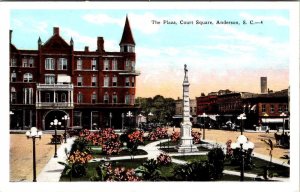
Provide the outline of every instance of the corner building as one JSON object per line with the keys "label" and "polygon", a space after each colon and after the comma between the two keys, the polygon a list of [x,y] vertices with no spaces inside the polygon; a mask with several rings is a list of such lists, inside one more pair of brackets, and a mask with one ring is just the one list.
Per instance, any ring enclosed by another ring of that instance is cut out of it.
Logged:
{"label": "corner building", "polygon": [[49,123],[56,118],[64,124],[61,118],[67,114],[70,118],[67,122],[67,127],[78,127],[91,129],[97,127],[101,128],[105,127],[122,128],[122,122],[134,121],[134,118],[130,120],[126,115],[130,110],[134,115],[138,108],[135,104],[136,82],[136,77],[141,73],[135,70],[136,61],[135,48],[135,42],[131,30],[127,16],[120,43],[120,52],[109,52],[105,50],[104,41],[103,37],[97,37],[97,50],[91,52],[88,47],[84,47],[84,51],[75,51],[73,38],[68,44],[60,35],[59,28],[53,27],[53,34],[44,44],[39,37],[37,43],[38,50],[18,50],[11,42],[12,31],[10,31],[10,129],[26,129],[36,125],[39,129],[46,130],[52,129]]}

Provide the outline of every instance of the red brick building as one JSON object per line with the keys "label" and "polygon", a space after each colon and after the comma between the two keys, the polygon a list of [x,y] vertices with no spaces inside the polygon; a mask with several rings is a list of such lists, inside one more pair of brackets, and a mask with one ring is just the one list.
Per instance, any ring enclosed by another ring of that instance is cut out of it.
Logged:
{"label": "red brick building", "polygon": [[120,52],[109,52],[105,50],[105,45],[103,37],[97,37],[97,50],[90,51],[86,46],[83,52],[74,50],[74,40],[71,38],[68,44],[60,35],[59,28],[53,27],[53,34],[44,44],[39,37],[37,43],[38,50],[18,50],[11,42],[10,36],[10,103],[11,129],[24,129],[32,126],[36,126],[44,130],[50,129],[50,123],[55,118],[61,121],[63,115],[68,115],[71,119],[67,122],[70,127],[76,126],[86,128],[110,126],[116,128],[121,128],[122,122],[126,121],[126,114],[129,110],[134,113],[138,108],[135,104],[136,82],[136,78],[140,73],[135,70],[135,62],[136,58],[135,49],[135,43],[127,16],[120,43]]}

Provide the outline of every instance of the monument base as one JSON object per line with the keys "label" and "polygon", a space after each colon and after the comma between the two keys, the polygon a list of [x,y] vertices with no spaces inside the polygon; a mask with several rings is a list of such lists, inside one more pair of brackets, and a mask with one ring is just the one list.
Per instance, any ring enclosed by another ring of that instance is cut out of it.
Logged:
{"label": "monument base", "polygon": [[191,139],[189,138],[185,139],[181,138],[181,143],[175,148],[177,148],[179,153],[184,153],[197,152],[199,151],[196,145],[193,144],[193,141],[191,137]]}

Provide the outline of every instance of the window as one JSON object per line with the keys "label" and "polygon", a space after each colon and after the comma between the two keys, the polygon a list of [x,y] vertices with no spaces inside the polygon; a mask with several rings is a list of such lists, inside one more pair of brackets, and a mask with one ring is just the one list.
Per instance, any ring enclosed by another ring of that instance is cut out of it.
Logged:
{"label": "window", "polygon": [[15,72],[12,72],[11,75],[11,82],[16,82],[16,79],[17,77]]}
{"label": "window", "polygon": [[274,105],[272,105],[274,104],[270,105],[270,113],[274,113]]}
{"label": "window", "polygon": [[77,76],[77,86],[82,86],[83,84],[83,79],[80,75],[78,78]]}
{"label": "window", "polygon": [[16,89],[13,87],[11,87],[11,99],[10,97],[11,101],[11,104],[16,104],[17,102],[17,96]]}
{"label": "window", "polygon": [[55,99],[54,97],[55,102],[58,102],[58,93],[55,93]]}
{"label": "window", "polygon": [[81,126],[81,121],[82,113],[79,111],[74,111],[73,125],[76,126]]}
{"label": "window", "polygon": [[282,112],[282,105],[279,105],[278,108],[278,112]]}
{"label": "window", "polygon": [[262,112],[266,112],[266,105],[264,104],[262,104]]}
{"label": "window", "polygon": [[22,66],[25,67],[29,67],[29,64],[27,58],[22,58]]}
{"label": "window", "polygon": [[117,86],[117,77],[115,75],[112,80],[112,86],[115,87]]}
{"label": "window", "polygon": [[125,104],[130,104],[130,96],[131,95],[127,94],[125,96]]}
{"label": "window", "polygon": [[115,105],[117,102],[117,96],[115,92],[112,99],[114,100],[112,101]]}
{"label": "window", "polygon": [[45,69],[48,70],[54,70],[54,63],[55,65],[54,60],[53,58],[46,58],[45,61]]}
{"label": "window", "polygon": [[17,62],[16,58],[11,58],[11,63],[10,63],[12,67],[16,67],[17,66]]}
{"label": "window", "polygon": [[55,84],[55,75],[53,74],[47,74],[49,75],[45,75],[45,84]]}
{"label": "window", "polygon": [[131,86],[134,87],[135,85],[135,79],[136,78],[132,77]]}
{"label": "window", "polygon": [[97,96],[95,92],[93,92],[93,94],[91,96],[91,101],[92,103],[96,103],[97,101]]}
{"label": "window", "polygon": [[125,86],[127,87],[131,86],[130,85],[129,77],[126,77],[125,82]]}
{"label": "window", "polygon": [[67,70],[67,59],[65,58],[59,58],[58,61],[58,70]]}
{"label": "window", "polygon": [[79,59],[77,61],[77,70],[82,70],[82,61],[83,60]]}
{"label": "window", "polygon": [[83,101],[83,95],[80,91],[77,96],[77,103],[82,103]]}
{"label": "window", "polygon": [[131,71],[135,71],[135,62],[133,61],[131,61]]}
{"label": "window", "polygon": [[288,105],[285,105],[285,107],[284,111],[287,112],[288,112]]}
{"label": "window", "polygon": [[91,62],[91,66],[92,70],[97,70],[98,69],[97,66],[97,61],[94,59],[92,59]]}
{"label": "window", "polygon": [[63,93],[61,95],[61,102],[66,102],[66,95],[67,94]]}
{"label": "window", "polygon": [[23,103],[26,104],[33,104],[33,88],[23,88]]}
{"label": "window", "polygon": [[92,79],[92,86],[96,86],[97,84],[97,77],[93,76]]}
{"label": "window", "polygon": [[128,70],[132,70],[130,69],[131,63],[131,61],[127,59],[125,63],[125,70],[130,71]]}
{"label": "window", "polygon": [[133,95],[131,95],[131,96],[130,100],[131,98],[130,103],[132,105],[134,105],[135,101],[135,96]]}
{"label": "window", "polygon": [[105,76],[107,77],[104,77],[104,87],[108,87],[109,85],[109,77]]}
{"label": "window", "polygon": [[109,61],[110,60],[106,59],[104,61],[104,70],[109,70]]}
{"label": "window", "polygon": [[29,67],[34,67],[34,59],[32,58],[30,58],[28,62],[29,63]]}
{"label": "window", "polygon": [[118,63],[116,59],[113,59],[112,64],[112,70],[118,70]]}
{"label": "window", "polygon": [[23,76],[23,82],[32,82],[33,81],[33,77],[31,73],[25,73]]}
{"label": "window", "polygon": [[46,93],[45,96],[45,102],[50,102],[50,93]]}
{"label": "window", "polygon": [[107,92],[104,94],[104,103],[109,103],[109,96]]}

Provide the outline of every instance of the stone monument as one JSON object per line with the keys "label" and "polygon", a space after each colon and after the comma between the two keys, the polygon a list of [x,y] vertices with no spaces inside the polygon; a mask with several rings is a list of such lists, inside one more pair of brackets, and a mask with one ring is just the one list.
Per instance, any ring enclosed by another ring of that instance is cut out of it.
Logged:
{"label": "stone monument", "polygon": [[191,134],[192,128],[192,124],[190,120],[190,105],[189,92],[189,88],[188,73],[187,66],[185,63],[184,68],[185,75],[184,73],[183,90],[183,120],[181,124],[180,143],[177,147],[179,152],[185,153],[186,152],[193,152],[198,151],[197,147],[193,144],[193,139]]}

